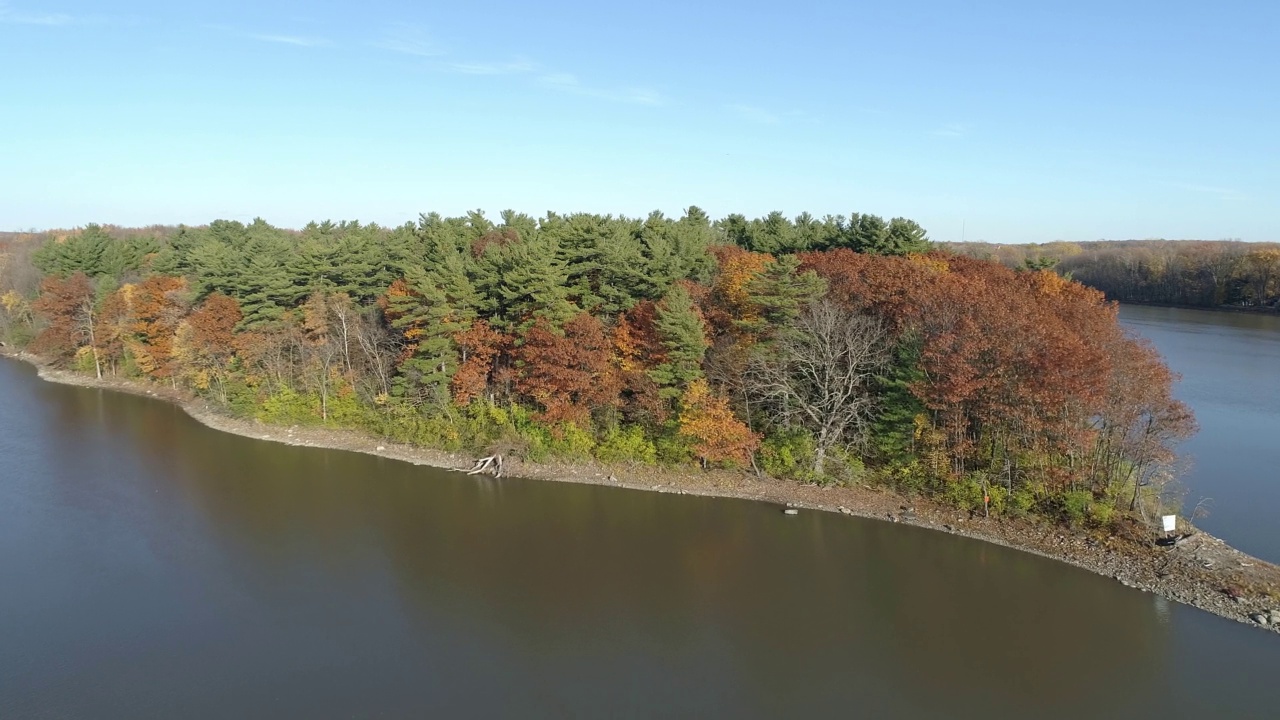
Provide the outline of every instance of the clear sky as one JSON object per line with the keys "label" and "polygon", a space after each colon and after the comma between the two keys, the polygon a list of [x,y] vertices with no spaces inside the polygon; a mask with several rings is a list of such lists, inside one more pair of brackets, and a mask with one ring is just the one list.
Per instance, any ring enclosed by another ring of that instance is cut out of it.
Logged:
{"label": "clear sky", "polygon": [[0,0],[0,230],[112,223],[129,225],[262,218],[286,227],[326,218],[400,224],[425,211],[585,211],[644,215],[655,208],[674,215],[693,203],[713,214],[871,213],[917,219],[936,240],[1042,241],[1162,237],[1280,241],[1280,1],[1164,0],[808,2],[519,2],[504,0],[434,3],[398,0],[209,2]]}

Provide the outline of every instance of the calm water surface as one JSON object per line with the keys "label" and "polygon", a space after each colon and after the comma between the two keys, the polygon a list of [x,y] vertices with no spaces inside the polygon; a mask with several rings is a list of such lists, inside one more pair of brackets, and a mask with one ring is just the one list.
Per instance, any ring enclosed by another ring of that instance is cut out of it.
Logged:
{"label": "calm water surface", "polygon": [[810,512],[789,518],[766,504],[521,481],[479,479],[342,452],[282,446],[206,430],[171,406],[145,399],[42,383],[26,365],[0,360],[0,718],[838,717],[1117,718],[1280,717],[1274,680],[1280,659],[1277,637],[1142,593],[1049,560],[915,528]]}
{"label": "calm water surface", "polygon": [[1180,448],[1193,462],[1184,479],[1187,490],[1186,505],[1188,512],[1207,497],[1210,514],[1196,523],[1246,552],[1280,563],[1280,317],[1276,316],[1122,305],[1121,322],[1153,342],[1173,370],[1183,375],[1175,393],[1195,410],[1201,431]]}

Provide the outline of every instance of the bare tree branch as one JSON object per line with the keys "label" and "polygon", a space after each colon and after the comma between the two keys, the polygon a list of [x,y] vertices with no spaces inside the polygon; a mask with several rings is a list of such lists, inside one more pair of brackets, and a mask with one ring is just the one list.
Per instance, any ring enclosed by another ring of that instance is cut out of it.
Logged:
{"label": "bare tree branch", "polygon": [[889,361],[889,336],[882,323],[875,318],[851,314],[827,300],[811,304],[800,314],[794,326],[750,364],[745,380],[750,392],[777,423],[787,426],[798,425],[813,433],[816,445],[813,471],[821,474],[828,451],[837,446],[862,443],[875,406],[870,384]]}

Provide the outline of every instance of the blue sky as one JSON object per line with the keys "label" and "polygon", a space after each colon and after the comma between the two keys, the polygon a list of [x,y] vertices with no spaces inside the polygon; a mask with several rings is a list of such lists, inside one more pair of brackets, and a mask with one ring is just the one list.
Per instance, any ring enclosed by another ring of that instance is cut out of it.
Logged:
{"label": "blue sky", "polygon": [[107,2],[0,0],[0,230],[64,227],[96,222],[132,225],[262,217],[285,227],[325,218],[400,224],[425,211],[588,211],[643,215],[655,208],[674,215],[693,203],[712,213],[872,213],[917,219],[939,240],[1040,241],[1144,237],[1280,240],[1280,3],[1270,1],[883,2],[645,3],[475,1],[463,3],[358,2]]}

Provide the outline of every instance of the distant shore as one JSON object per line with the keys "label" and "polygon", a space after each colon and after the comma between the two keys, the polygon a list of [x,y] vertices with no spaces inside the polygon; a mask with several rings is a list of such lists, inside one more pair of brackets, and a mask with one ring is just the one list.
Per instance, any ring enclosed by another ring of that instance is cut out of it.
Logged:
{"label": "distant shore", "polygon": [[1122,305],[1131,305],[1135,306],[1207,311],[1280,317],[1280,309],[1267,307],[1260,307],[1228,305],[1207,306],[1187,304],[1140,301],[1115,301]]}
{"label": "distant shore", "polygon": [[[1238,551],[1217,538],[1179,522],[1184,539],[1176,544],[1159,545],[1139,530],[1127,536],[1071,529],[1042,520],[976,517],[922,497],[908,497],[879,487],[823,487],[754,476],[741,472],[630,466],[608,466],[597,463],[534,463],[509,461],[505,474],[513,478],[592,484],[659,492],[750,499],[803,510],[820,511],[909,524],[1002,545],[1071,564],[1165,598],[1264,629],[1280,633],[1280,567]],[[206,427],[247,437],[288,444],[364,453],[415,464],[456,470],[469,468],[475,457],[397,443],[356,430],[274,425],[229,416],[199,398],[143,381],[93,377],[51,367],[36,356],[0,347],[0,354],[34,365],[42,379],[55,383],[123,392],[173,402]]]}

